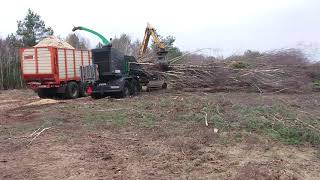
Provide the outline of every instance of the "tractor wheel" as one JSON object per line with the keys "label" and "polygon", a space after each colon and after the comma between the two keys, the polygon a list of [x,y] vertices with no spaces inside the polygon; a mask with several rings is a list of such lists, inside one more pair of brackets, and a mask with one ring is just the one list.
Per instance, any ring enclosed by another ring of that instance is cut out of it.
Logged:
{"label": "tractor wheel", "polygon": [[139,94],[142,88],[138,81],[137,80],[133,80],[131,83],[132,87],[131,88],[131,95],[135,95],[134,96]]}
{"label": "tractor wheel", "polygon": [[164,82],[162,85],[162,89],[167,89],[167,83]]}
{"label": "tractor wheel", "polygon": [[120,98],[124,98],[130,96],[129,82],[128,84],[127,80],[124,84],[123,88],[118,97]]}
{"label": "tractor wheel", "polygon": [[91,98],[96,99],[101,99],[102,97],[102,95],[101,94],[93,93],[89,96],[91,96]]}
{"label": "tractor wheel", "polygon": [[80,83],[80,96],[85,97],[87,97],[89,95],[88,92],[89,84],[87,83]]}
{"label": "tractor wheel", "polygon": [[67,85],[65,95],[66,93],[66,97],[70,99],[75,99],[79,97],[79,87],[77,83],[75,82],[69,82]]}

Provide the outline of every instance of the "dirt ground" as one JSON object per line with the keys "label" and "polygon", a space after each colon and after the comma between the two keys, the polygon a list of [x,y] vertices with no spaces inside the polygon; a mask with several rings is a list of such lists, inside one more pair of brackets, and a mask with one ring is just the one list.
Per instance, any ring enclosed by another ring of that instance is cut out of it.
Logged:
{"label": "dirt ground", "polygon": [[[320,179],[320,147],[317,141],[319,137],[320,98],[319,94],[279,94],[239,93],[235,92],[227,93],[215,93],[158,91],[149,93],[144,92],[138,96],[124,99],[116,99],[106,98],[94,100],[89,97],[72,100],[41,100],[31,91],[25,90],[0,91],[0,179],[289,179]],[[245,122],[257,114],[256,118],[269,120],[273,117],[284,117],[289,109],[290,113],[285,116],[291,117],[294,111],[295,122],[302,118],[312,116],[313,122],[308,126],[316,132],[312,139],[300,136],[278,136],[268,131],[259,131],[256,124],[247,127],[238,122]],[[270,113],[264,109],[254,109],[258,107],[271,109]]]}

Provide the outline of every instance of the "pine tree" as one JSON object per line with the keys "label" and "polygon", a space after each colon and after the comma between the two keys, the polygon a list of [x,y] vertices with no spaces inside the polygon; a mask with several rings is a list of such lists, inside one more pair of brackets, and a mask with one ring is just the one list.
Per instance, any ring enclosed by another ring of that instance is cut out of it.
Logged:
{"label": "pine tree", "polygon": [[23,45],[24,46],[32,46],[36,45],[38,41],[50,35],[53,35],[53,31],[51,27],[46,27],[44,22],[39,15],[34,12],[30,9],[29,8],[26,17],[21,21],[17,21],[18,24],[18,28],[16,32],[18,36],[22,39]]}

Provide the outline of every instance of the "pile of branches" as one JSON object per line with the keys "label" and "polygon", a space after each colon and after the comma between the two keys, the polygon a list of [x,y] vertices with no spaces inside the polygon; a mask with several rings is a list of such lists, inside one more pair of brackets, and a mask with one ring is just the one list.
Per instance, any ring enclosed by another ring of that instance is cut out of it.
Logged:
{"label": "pile of branches", "polygon": [[165,72],[157,72],[167,79],[168,83],[175,89],[190,91],[207,91],[211,92],[224,91],[230,91],[265,92],[303,92],[312,90],[312,82],[314,78],[320,74],[320,70],[319,65],[310,64],[300,51],[289,49],[291,50],[285,50],[261,54],[237,56],[227,58],[227,59],[194,65],[181,63],[179,64],[170,63],[170,70]]}

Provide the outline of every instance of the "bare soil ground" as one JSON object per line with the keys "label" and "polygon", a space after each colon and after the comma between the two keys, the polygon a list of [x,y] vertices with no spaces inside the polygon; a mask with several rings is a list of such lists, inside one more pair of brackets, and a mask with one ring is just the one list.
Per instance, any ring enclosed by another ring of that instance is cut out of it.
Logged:
{"label": "bare soil ground", "polygon": [[[41,101],[32,91],[25,90],[0,91],[0,179],[318,179],[320,175],[320,152],[319,148],[320,140],[320,95],[316,94],[239,93],[235,92],[227,93],[213,93],[166,91],[160,91],[142,94],[138,96],[124,99],[114,99],[106,98],[98,100],[94,100],[89,97],[72,100]],[[36,136],[34,132],[46,128],[51,129],[46,129]],[[207,117],[208,126],[205,125],[205,117]]]}

